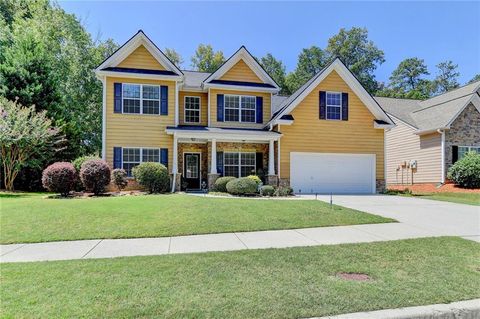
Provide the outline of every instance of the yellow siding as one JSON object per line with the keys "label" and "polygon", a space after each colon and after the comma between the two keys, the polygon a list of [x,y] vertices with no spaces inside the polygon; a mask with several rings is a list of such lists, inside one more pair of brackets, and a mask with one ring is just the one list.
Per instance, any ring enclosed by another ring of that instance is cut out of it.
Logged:
{"label": "yellow siding", "polygon": [[[269,120],[271,116],[271,94],[267,93],[244,91],[222,90],[218,89],[210,89],[210,116],[211,120],[210,127],[223,127],[246,128],[263,128],[264,126]],[[259,96],[263,97],[263,124],[251,123],[229,122],[217,122],[217,94],[232,94],[254,96]]]}
{"label": "yellow siding", "polygon": [[412,170],[404,168],[397,171],[397,168],[404,162],[417,161],[417,168],[413,175],[413,183],[432,183],[441,181],[441,134],[435,133],[421,136],[414,134],[414,129],[406,125],[400,121],[396,120],[396,127],[386,133],[386,159],[387,175],[386,180],[388,184],[412,183]]}
{"label": "yellow siding", "polygon": [[143,45],[141,45],[136,49],[126,58],[118,65],[118,67],[133,68],[146,69],[161,70],[165,70],[165,67],[160,64],[150,53]]}
{"label": "yellow siding", "polygon": [[[200,92],[191,92],[179,91],[179,125],[199,125],[206,126],[208,119],[208,94]],[[200,96],[200,123],[185,123],[185,111],[184,113],[185,107],[185,96]]]}
{"label": "yellow siding", "polygon": [[[174,125],[175,100],[175,81],[144,80],[125,78],[117,78],[107,77],[106,108],[106,160],[109,164],[113,165],[113,147],[144,147],[169,148],[169,168],[171,171],[173,154],[173,138],[165,133],[165,127]],[[168,85],[168,115],[138,115],[115,113],[113,111],[113,105],[114,83],[134,83],[145,84]]]}
{"label": "yellow siding", "polygon": [[260,79],[241,58],[237,63],[224,74],[219,80],[238,81],[249,82],[260,83],[264,83]]}
{"label": "yellow siding", "polygon": [[[384,178],[384,131],[380,129],[374,129],[373,125],[374,117],[367,108],[337,73],[333,71],[292,111],[294,122],[291,126],[283,125],[279,128],[283,135],[280,141],[281,163],[280,173],[282,178],[290,178],[290,152],[313,152],[336,153],[360,153],[376,155],[376,176],[378,180]],[[319,91],[332,91],[345,92],[349,94],[349,121],[319,120]]]}

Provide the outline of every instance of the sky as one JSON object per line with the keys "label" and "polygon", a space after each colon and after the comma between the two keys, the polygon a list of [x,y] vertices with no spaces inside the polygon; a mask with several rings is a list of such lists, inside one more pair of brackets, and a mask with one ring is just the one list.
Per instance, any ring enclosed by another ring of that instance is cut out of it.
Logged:
{"label": "sky", "polygon": [[141,28],[161,49],[172,48],[179,52],[185,61],[181,68],[191,69],[190,59],[199,43],[211,44],[215,50],[221,50],[227,58],[244,44],[254,56],[260,57],[270,53],[285,64],[288,73],[294,69],[301,49],[315,45],[325,49],[329,38],[338,32],[340,28],[365,27],[369,30],[369,37],[385,54],[385,62],[374,71],[378,81],[387,82],[391,73],[404,58],[417,57],[424,59],[433,78],[436,73],[435,65],[442,61],[450,60],[459,65],[460,83],[464,84],[480,72],[480,1],[470,2],[435,2],[431,1],[417,2],[410,1],[398,2],[347,2],[343,1],[333,2],[252,2],[222,2],[98,1],[59,1],[60,6],[67,12],[75,14],[82,22],[95,39],[111,38],[121,45]]}

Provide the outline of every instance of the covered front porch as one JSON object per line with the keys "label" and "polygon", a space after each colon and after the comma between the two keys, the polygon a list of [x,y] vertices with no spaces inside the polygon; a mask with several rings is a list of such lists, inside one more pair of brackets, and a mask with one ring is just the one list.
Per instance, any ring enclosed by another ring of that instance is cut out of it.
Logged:
{"label": "covered front porch", "polygon": [[277,159],[278,149],[278,141],[282,134],[272,131],[245,129],[233,129],[198,127],[173,127],[167,129],[167,133],[173,135],[173,159],[172,174],[175,181],[175,190],[188,190],[211,189],[218,177],[225,176],[243,177],[250,175],[258,175],[264,183],[276,185],[278,181]]}

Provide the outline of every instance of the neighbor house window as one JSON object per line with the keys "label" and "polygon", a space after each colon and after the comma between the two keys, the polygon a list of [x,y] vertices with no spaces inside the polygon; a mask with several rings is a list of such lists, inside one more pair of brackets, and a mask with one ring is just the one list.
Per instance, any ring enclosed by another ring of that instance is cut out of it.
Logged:
{"label": "neighbor house window", "polygon": [[194,96],[186,96],[184,101],[185,113],[185,122],[188,123],[199,123],[200,121],[200,97]]}
{"label": "neighbor house window", "polygon": [[332,120],[341,120],[341,93],[327,92],[326,95],[326,118]]}
{"label": "neighbor house window", "polygon": [[241,122],[256,123],[256,97],[254,96],[227,95],[226,95],[225,95],[224,99],[225,117],[225,121],[237,122]]}
{"label": "neighbor house window", "polygon": [[479,154],[480,154],[480,147],[464,146],[459,146],[458,149],[458,159],[460,159],[464,157],[466,153],[471,152],[475,152]]}
{"label": "neighbor house window", "polygon": [[160,108],[160,87],[157,85],[124,84],[123,84],[122,88],[123,106],[123,113],[138,114],[159,114]]}
{"label": "neighbor house window", "polygon": [[249,175],[254,175],[256,170],[256,153],[247,153],[243,152],[237,153],[227,152],[229,153],[224,153],[224,176],[245,177]]}
{"label": "neighbor house window", "polygon": [[132,171],[133,168],[143,162],[160,162],[160,150],[153,148],[123,148],[122,152],[123,156],[122,160],[123,168],[127,173],[129,177],[133,176]]}

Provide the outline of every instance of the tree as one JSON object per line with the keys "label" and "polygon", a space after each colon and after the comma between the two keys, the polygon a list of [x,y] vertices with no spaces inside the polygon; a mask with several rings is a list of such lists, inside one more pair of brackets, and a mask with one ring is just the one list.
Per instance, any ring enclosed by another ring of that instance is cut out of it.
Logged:
{"label": "tree", "polygon": [[476,74],[468,83],[468,84],[478,81],[480,81],[480,74]]}
{"label": "tree", "polygon": [[282,61],[275,59],[272,54],[268,53],[260,59],[260,63],[265,70],[281,88],[280,94],[291,94],[287,87],[285,81],[286,74],[285,67]]}
{"label": "tree", "polygon": [[164,52],[168,59],[175,64],[179,69],[181,65],[182,65],[184,61],[179,53],[175,50],[170,48],[166,48]]}
{"label": "tree", "polygon": [[392,73],[390,77],[390,82],[388,89],[394,92],[394,97],[399,97],[420,99],[427,98],[431,95],[432,87],[432,83],[422,76],[430,75],[423,59],[415,58],[408,58],[400,62],[397,68]]}
{"label": "tree", "polygon": [[32,167],[39,166],[42,162],[42,158],[48,153],[55,150],[55,146],[58,141],[58,129],[52,127],[52,121],[46,117],[46,111],[36,113],[34,106],[28,107],[24,107],[15,101],[10,101],[4,98],[0,98],[0,140],[1,162],[3,169],[4,186],[7,190],[12,191],[14,181],[20,171],[24,167]]}
{"label": "tree", "polygon": [[454,64],[450,59],[449,61],[445,61],[438,64],[436,66],[438,70],[438,74],[434,80],[435,90],[438,93],[443,93],[459,87],[458,76],[459,78],[460,74],[457,70],[459,64]]}
{"label": "tree", "polygon": [[225,59],[222,51],[216,51],[215,53],[211,45],[200,44],[197,49],[194,56],[191,59],[192,64],[193,68],[198,71],[205,72],[213,72],[217,70],[225,61]]}
{"label": "tree", "polygon": [[319,72],[328,64],[329,60],[329,55],[325,51],[320,48],[316,46],[312,46],[309,48],[304,48],[300,54],[299,53],[296,69],[286,77],[286,84],[290,93],[295,91],[312,77]]}
{"label": "tree", "polygon": [[374,72],[378,65],[385,62],[383,51],[377,48],[373,41],[368,39],[368,30],[365,28],[352,27],[349,31],[343,28],[335,35],[328,40],[328,45],[325,52],[333,58],[338,56],[342,61],[356,76],[369,93],[375,92],[377,88],[377,83],[375,80]]}

